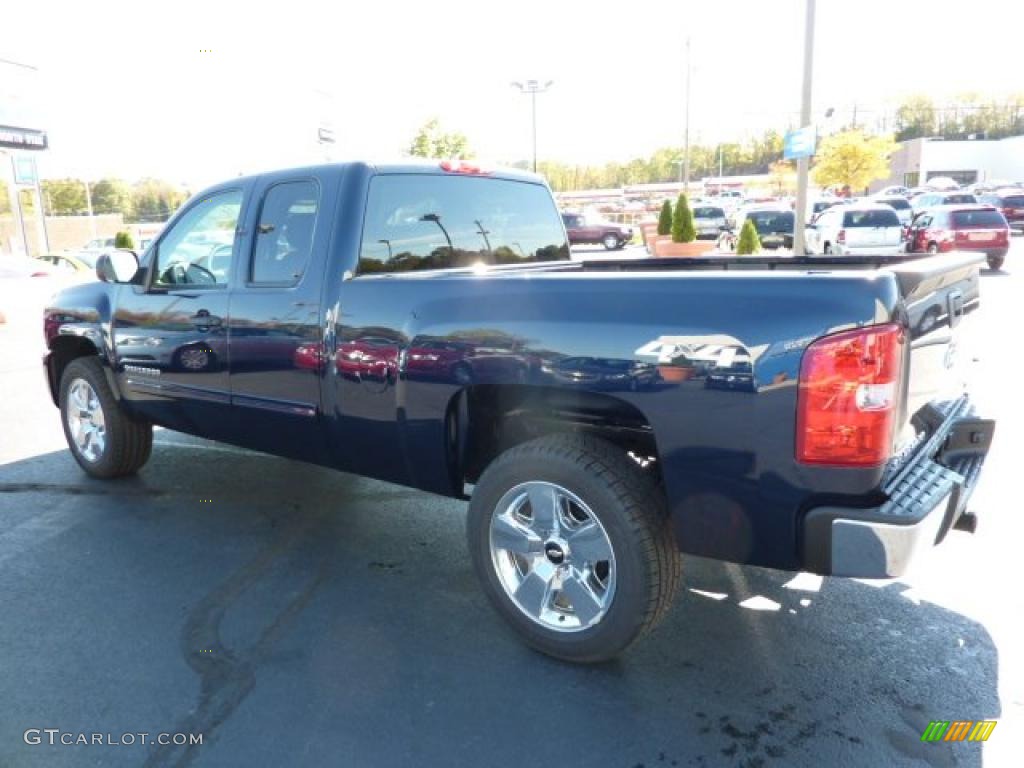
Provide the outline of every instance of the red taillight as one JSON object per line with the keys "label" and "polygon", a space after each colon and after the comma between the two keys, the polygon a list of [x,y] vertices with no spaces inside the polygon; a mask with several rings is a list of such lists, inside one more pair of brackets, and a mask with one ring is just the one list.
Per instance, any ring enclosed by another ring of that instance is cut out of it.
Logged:
{"label": "red taillight", "polygon": [[797,411],[796,458],[800,463],[854,467],[879,465],[890,457],[895,418],[903,375],[904,349],[904,332],[899,324],[885,324],[844,332],[820,339],[807,347],[801,364]]}
{"label": "red taillight", "polygon": [[472,164],[459,160],[453,160],[449,161],[442,161],[440,164],[441,169],[447,172],[474,175],[487,175],[492,172],[484,169],[480,166]]}
{"label": "red taillight", "polygon": [[837,244],[845,244],[846,240],[846,234],[845,229],[840,229],[837,234],[836,239]]}

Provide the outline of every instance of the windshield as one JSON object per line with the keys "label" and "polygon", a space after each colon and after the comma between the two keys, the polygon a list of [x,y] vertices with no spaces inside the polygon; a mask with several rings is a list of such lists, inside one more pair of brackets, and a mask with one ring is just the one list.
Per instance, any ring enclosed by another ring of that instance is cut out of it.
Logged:
{"label": "windshield", "polygon": [[1006,221],[1002,214],[994,210],[972,210],[968,211],[954,211],[952,214],[952,223],[955,228],[1004,228],[1008,226]]}
{"label": "windshield", "polygon": [[862,211],[849,211],[845,212],[843,226],[847,228],[870,227],[893,227],[900,226],[900,222],[894,210],[864,210]]}
{"label": "windshield", "polygon": [[896,210],[907,210],[911,209],[911,205],[906,199],[900,198],[888,198],[884,199],[880,199],[879,202],[889,206]]}
{"label": "windshield", "polygon": [[377,176],[371,181],[359,265],[359,273],[383,273],[523,262],[566,260],[570,257],[563,223],[548,189],[541,185],[517,181],[454,175],[394,174]]}
{"label": "windshield", "polygon": [[747,214],[747,218],[753,222],[758,234],[777,233],[792,233],[794,229],[794,213],[785,211],[754,211]]}
{"label": "windshield", "polygon": [[694,218],[724,218],[725,214],[723,209],[714,207],[699,207],[694,209]]}

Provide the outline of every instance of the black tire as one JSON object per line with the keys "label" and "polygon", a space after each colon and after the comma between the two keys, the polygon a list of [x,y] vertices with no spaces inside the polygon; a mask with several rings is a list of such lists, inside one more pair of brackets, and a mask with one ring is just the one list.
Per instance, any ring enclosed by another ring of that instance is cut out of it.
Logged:
{"label": "black tire", "polygon": [[[543,653],[567,661],[583,663],[601,662],[615,657],[657,625],[670,609],[681,581],[681,563],[662,495],[653,481],[622,450],[597,438],[576,435],[553,435],[524,443],[501,454],[486,470],[475,487],[469,506],[467,533],[472,562],[486,594],[499,613],[530,646]],[[592,626],[568,633],[548,628],[523,613],[506,593],[494,566],[490,546],[490,527],[498,502],[511,488],[526,481],[540,481],[560,485],[584,501],[606,531],[616,563],[616,588],[605,614]]]}
{"label": "black tire", "polygon": [[931,242],[927,247],[927,252],[930,254],[935,254],[939,253],[939,249],[937,243]]}
{"label": "black tire", "polygon": [[826,242],[824,245],[823,252],[824,255],[831,255],[832,253],[832,248],[831,244]]}
{"label": "black tire", "polygon": [[990,270],[997,271],[1001,269],[1005,261],[1005,256],[990,256],[986,259]]}
{"label": "black tire", "polygon": [[[82,357],[69,362],[62,375],[59,392],[59,402],[63,429],[72,455],[85,472],[91,476],[102,479],[110,479],[134,474],[148,461],[152,446],[152,424],[131,419],[122,411],[107,381],[103,367],[97,357]],[[105,445],[103,451],[95,460],[91,460],[82,454],[71,434],[68,416],[68,394],[72,384],[79,379],[84,380],[94,391],[102,411],[105,428]]]}
{"label": "black tire", "polygon": [[606,250],[614,250],[622,248],[623,244],[621,239],[613,234],[607,234],[602,238],[602,243]]}

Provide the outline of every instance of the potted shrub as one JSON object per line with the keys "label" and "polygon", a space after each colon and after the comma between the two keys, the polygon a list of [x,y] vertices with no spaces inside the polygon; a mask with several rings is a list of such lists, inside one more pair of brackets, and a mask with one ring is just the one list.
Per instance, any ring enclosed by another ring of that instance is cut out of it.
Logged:
{"label": "potted shrub", "polygon": [[120,231],[116,233],[114,241],[114,247],[118,249],[123,249],[134,250],[134,242],[129,232],[125,231]]}
{"label": "potted shrub", "polygon": [[699,256],[713,249],[714,245],[711,241],[698,241],[692,213],[685,194],[680,194],[672,218],[671,241],[658,242],[655,247],[655,255],[664,257]]}
{"label": "potted shrub", "polygon": [[644,241],[650,253],[654,255],[656,243],[660,241],[668,240],[671,232],[672,214],[672,206],[670,201],[666,200],[663,204],[657,222],[648,226],[644,231]]}
{"label": "potted shrub", "polygon": [[695,365],[680,347],[675,347],[670,353],[659,359],[658,368],[661,378],[665,381],[671,383],[677,383],[691,379],[695,372]]}
{"label": "potted shrub", "polygon": [[747,218],[742,226],[735,251],[737,255],[750,255],[759,252],[761,247],[758,235],[755,227],[751,219]]}

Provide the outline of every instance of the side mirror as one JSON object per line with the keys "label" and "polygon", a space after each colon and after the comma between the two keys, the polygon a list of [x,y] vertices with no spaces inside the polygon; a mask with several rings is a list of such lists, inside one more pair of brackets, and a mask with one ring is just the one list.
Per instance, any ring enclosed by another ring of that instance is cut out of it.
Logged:
{"label": "side mirror", "polygon": [[134,251],[122,249],[105,252],[98,257],[96,267],[96,273],[99,280],[109,283],[128,283],[133,279],[139,268],[138,258]]}

